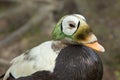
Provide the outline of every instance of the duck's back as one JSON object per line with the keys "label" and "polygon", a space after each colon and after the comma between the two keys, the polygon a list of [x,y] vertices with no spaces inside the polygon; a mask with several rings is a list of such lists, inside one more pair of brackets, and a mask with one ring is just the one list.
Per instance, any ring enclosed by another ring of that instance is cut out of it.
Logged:
{"label": "duck's back", "polygon": [[61,53],[60,51],[59,55],[56,60],[56,66],[54,70],[54,74],[61,80],[102,80],[103,70],[103,68],[101,60],[99,56],[92,50],[84,46],[80,45],[71,45],[61,50]]}
{"label": "duck's back", "polygon": [[52,73],[48,71],[39,71],[29,76],[23,77],[16,79],[13,78],[9,80],[102,80],[103,70],[103,68],[101,60],[99,56],[92,50],[84,46],[80,45],[71,45],[69,46],[68,46],[61,50],[57,58],[56,57],[56,62],[54,71]]}

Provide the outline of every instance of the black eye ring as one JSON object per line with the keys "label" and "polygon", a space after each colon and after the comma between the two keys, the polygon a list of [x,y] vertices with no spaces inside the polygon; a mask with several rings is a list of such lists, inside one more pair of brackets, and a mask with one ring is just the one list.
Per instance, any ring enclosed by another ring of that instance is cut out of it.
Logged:
{"label": "black eye ring", "polygon": [[80,26],[80,21],[79,20],[77,28],[78,27]]}
{"label": "black eye ring", "polygon": [[75,28],[75,25],[73,24],[69,24],[70,27]]}

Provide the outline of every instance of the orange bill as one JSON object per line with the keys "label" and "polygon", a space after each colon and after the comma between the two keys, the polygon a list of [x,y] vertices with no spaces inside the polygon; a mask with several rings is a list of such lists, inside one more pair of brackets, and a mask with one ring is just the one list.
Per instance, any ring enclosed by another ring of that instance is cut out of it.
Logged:
{"label": "orange bill", "polygon": [[96,40],[96,42],[85,44],[84,45],[97,51],[101,52],[105,52],[105,50],[103,46],[101,46]]}

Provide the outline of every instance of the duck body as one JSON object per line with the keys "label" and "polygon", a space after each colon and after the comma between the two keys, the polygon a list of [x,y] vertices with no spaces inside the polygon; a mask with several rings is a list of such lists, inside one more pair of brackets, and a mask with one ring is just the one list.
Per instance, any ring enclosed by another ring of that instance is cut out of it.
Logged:
{"label": "duck body", "polygon": [[71,15],[67,15],[61,18],[56,25],[53,31],[52,32],[52,37],[53,39],[54,40],[45,42],[29,50],[17,57],[11,61],[12,64],[6,73],[3,79],[4,80],[14,80],[12,79],[19,80],[64,80],[101,80],[102,78],[103,73],[103,69],[101,60],[97,54],[92,50],[95,50],[100,52],[104,52],[105,50],[98,42],[97,38],[92,31],[90,27],[87,23],[85,18],[81,15],[77,14],[73,14]]}
{"label": "duck body", "polygon": [[92,50],[87,47],[86,47],[82,45],[70,45],[68,46],[60,51],[60,52],[56,60],[56,66],[54,70],[54,74],[57,75],[60,80],[101,80],[102,78],[103,72],[103,68],[101,60],[99,56]]}
{"label": "duck body", "polygon": [[[15,58],[11,61],[12,65],[11,66],[6,73],[4,77],[4,80],[7,80],[5,79],[9,78],[10,74],[15,78],[17,78],[27,76],[32,74],[38,71],[48,71],[53,72],[55,66],[55,62],[56,58],[57,57],[59,52],[64,46],[58,47],[60,42],[58,41],[47,41],[35,47],[30,50],[27,51],[19,56]],[[54,48],[55,47],[57,48]]]}
{"label": "duck body", "polygon": [[31,79],[40,80],[101,80],[102,78],[103,73],[103,69],[102,62],[100,58],[97,54],[97,53],[92,50],[89,48],[82,45],[68,45],[68,46],[62,49],[56,59],[55,67],[53,72],[47,71],[43,70],[45,71],[40,71],[35,73],[30,76],[20,78],[16,79],[8,79],[11,80],[33,80]]}

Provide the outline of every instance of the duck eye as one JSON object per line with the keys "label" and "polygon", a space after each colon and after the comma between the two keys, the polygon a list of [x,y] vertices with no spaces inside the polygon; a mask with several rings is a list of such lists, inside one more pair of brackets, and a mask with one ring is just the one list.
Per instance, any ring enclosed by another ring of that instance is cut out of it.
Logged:
{"label": "duck eye", "polygon": [[75,28],[75,25],[73,24],[69,24],[70,27]]}

